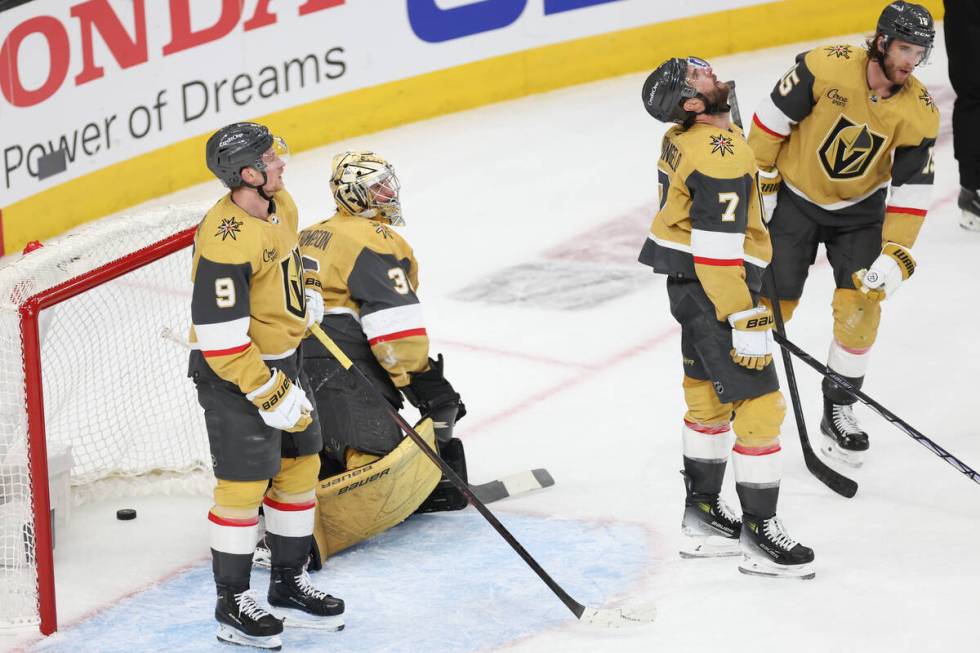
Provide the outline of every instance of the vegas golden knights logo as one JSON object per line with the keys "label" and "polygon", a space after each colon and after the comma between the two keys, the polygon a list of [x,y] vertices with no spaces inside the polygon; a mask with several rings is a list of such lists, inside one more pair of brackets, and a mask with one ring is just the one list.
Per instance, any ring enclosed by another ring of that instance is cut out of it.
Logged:
{"label": "vegas golden knights logo", "polygon": [[302,259],[298,248],[294,248],[291,253],[280,262],[284,286],[285,300],[286,309],[292,314],[301,318],[305,318],[305,297],[303,284]]}
{"label": "vegas golden knights logo", "polygon": [[835,180],[845,180],[861,177],[868,169],[882,148],[887,138],[869,129],[868,124],[856,124],[842,114],[827,136],[818,153],[821,164],[829,177]]}

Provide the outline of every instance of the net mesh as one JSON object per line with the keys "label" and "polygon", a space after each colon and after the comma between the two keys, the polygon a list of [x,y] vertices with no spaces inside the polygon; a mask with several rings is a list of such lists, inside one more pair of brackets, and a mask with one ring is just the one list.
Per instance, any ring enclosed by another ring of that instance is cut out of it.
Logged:
{"label": "net mesh", "polygon": [[[190,326],[191,250],[186,248],[41,311],[38,320],[39,327],[46,436],[49,453],[70,448],[72,494],[75,501],[114,495],[168,492],[207,492],[211,485],[210,458],[202,410],[198,407],[192,382],[186,377],[188,353],[185,337]],[[31,296],[70,280],[86,278],[91,272],[197,224],[208,206],[198,204],[169,207],[106,218],[59,237],[0,271],[0,626],[38,622],[38,587],[34,548],[31,478],[30,474],[24,363],[19,308]]]}

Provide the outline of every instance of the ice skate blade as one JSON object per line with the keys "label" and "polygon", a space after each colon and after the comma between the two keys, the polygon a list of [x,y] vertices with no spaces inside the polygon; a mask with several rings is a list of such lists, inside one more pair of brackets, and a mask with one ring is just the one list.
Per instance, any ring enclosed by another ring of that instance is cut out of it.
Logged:
{"label": "ice skate blade", "polygon": [[961,218],[959,224],[961,228],[971,231],[980,231],[980,217],[967,210],[961,210]]}
{"label": "ice skate blade", "polygon": [[253,566],[258,568],[269,569],[271,568],[271,553],[269,549],[262,547],[257,547],[253,555]]}
{"label": "ice skate blade", "polygon": [[847,465],[854,468],[859,468],[863,465],[865,452],[858,452],[846,450],[839,447],[835,439],[821,432],[822,439],[819,450],[826,457],[830,459]]}
{"label": "ice skate blade", "polygon": [[778,578],[788,578],[804,580],[815,578],[815,572],[810,563],[799,565],[779,565],[744,555],[743,561],[739,564],[738,569],[742,574]]}
{"label": "ice skate blade", "polygon": [[690,534],[682,531],[682,542],[679,548],[680,558],[687,559],[729,557],[741,555],[739,539],[728,538],[718,535],[708,535]]}
{"label": "ice skate blade", "polygon": [[263,637],[259,636],[250,636],[239,631],[225,624],[219,624],[216,636],[220,642],[265,650],[272,650],[277,651],[282,649],[282,642],[279,635],[275,635]]}
{"label": "ice skate blade", "polygon": [[277,618],[282,619],[284,628],[296,628],[332,631],[336,632],[345,629],[343,615],[325,616],[318,616],[296,609],[270,606],[270,612]]}

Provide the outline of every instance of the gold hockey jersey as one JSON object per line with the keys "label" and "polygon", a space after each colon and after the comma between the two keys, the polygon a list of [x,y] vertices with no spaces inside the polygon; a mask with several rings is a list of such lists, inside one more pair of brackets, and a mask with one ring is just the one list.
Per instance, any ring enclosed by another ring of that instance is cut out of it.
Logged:
{"label": "gold hockey jersey", "polygon": [[306,329],[306,309],[302,263],[298,246],[298,214],[294,201],[285,190],[274,194],[276,213],[267,220],[254,217],[236,205],[228,194],[208,210],[195,235],[192,274],[193,286],[191,339],[198,351],[192,352],[192,370],[196,355],[201,355],[211,370],[219,377],[238,386],[243,393],[251,392],[270,379],[270,366],[281,367],[284,373],[296,378],[294,355]]}
{"label": "gold hockey jersey", "polygon": [[[307,286],[315,287],[322,293],[325,307],[325,325],[340,317],[356,322],[358,329],[349,324],[340,332],[357,334],[346,343],[355,350],[345,352],[356,360],[359,350],[369,347],[372,355],[387,373],[396,387],[408,386],[410,373],[422,372],[428,369],[429,342],[418,297],[418,266],[411,248],[405,240],[387,224],[372,219],[339,213],[303,231],[299,236]],[[304,354],[323,355],[321,343],[308,338],[304,343]]]}
{"label": "gold hockey jersey", "polygon": [[714,305],[720,322],[733,313],[754,307],[751,292],[759,292],[762,273],[771,259],[771,243],[763,222],[754,155],[737,126],[727,130],[696,122],[688,131],[674,125],[664,135],[658,167],[660,206],[638,260],[658,272],[679,278],[697,279]]}
{"label": "gold hockey jersey", "polygon": [[825,217],[832,226],[873,222],[884,218],[883,239],[912,247],[929,206],[934,173],[933,153],[939,126],[939,111],[925,86],[911,75],[902,89],[888,98],[879,98],[870,91],[867,82],[868,53],[862,49],[846,45],[828,45],[801,54],[756,111],[748,139],[762,170],[779,169],[785,186],[797,196],[825,210]]}

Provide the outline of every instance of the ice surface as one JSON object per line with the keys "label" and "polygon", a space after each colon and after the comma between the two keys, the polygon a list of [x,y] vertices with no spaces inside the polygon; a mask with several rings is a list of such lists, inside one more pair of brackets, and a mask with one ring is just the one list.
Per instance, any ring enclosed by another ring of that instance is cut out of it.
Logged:
{"label": "ice surface", "polygon": [[[419,518],[335,560],[313,580],[348,600],[348,628],[340,634],[287,634],[285,650],[590,652],[761,651],[965,651],[979,648],[976,626],[980,580],[980,487],[862,406],[855,410],[872,437],[869,460],[861,470],[843,470],[861,484],[854,500],[835,496],[804,470],[793,418],[784,423],[785,474],[779,510],[791,535],[816,550],[816,579],[807,582],[742,576],[734,559],[680,560],[677,553],[682,505],[680,430],[683,408],[678,330],[668,311],[662,281],[634,262],[656,201],[656,162],[662,128],[641,109],[639,93],[644,74],[635,74],[427,121],[296,155],[285,174],[306,223],[330,216],[327,162],[342,147],[370,147],[392,160],[402,181],[407,236],[421,261],[421,295],[435,351],[445,353],[447,375],[462,394],[470,412],[458,427],[475,482],[534,467],[547,467],[556,487],[496,507],[527,548],[577,600],[607,608],[657,602],[659,617],[648,629],[599,632],[579,624],[474,512]],[[80,508],[56,552],[62,632],[35,650],[219,650],[208,621],[212,591],[207,564],[206,500],[138,503],[122,499]],[[952,97],[942,43],[921,73],[943,111],[943,129],[936,150],[937,180],[932,208],[914,252],[920,267],[898,296],[888,300],[865,391],[975,468],[980,465],[980,443],[974,406],[979,368],[980,235],[957,227],[958,182],[949,127]],[[719,77],[736,79],[743,116],[752,110],[807,43],[716,60]],[[831,338],[831,274],[822,258],[813,269],[802,305],[788,328],[791,339],[821,360]],[[819,376],[796,364],[811,438],[819,431]],[[216,181],[159,200],[164,203],[217,198],[222,190]],[[140,508],[140,518],[121,527],[107,516],[126,503]],[[2,645],[30,647],[35,635],[0,635]],[[724,493],[736,504],[730,477]],[[860,34],[837,40],[858,45]]]}

